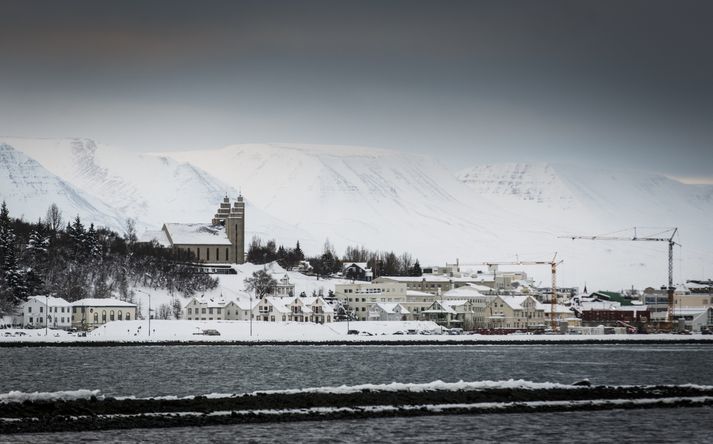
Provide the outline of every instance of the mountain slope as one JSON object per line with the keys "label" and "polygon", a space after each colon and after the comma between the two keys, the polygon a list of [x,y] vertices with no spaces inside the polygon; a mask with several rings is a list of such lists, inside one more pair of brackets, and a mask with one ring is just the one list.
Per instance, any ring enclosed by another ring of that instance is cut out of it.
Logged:
{"label": "mountain slope", "polygon": [[212,151],[176,152],[163,154],[195,165],[242,191],[247,198],[278,219],[291,221],[312,235],[312,240],[322,243],[327,236],[340,250],[349,245],[366,245],[373,249],[410,251],[422,258],[440,262],[482,247],[497,245],[500,241],[501,231],[493,229],[493,219],[504,230],[516,230],[515,215],[484,199],[471,199],[466,188],[455,179],[451,172],[429,158],[372,148],[286,144],[235,145]]}
{"label": "mountain slope", "polygon": [[0,182],[1,198],[6,201],[13,217],[21,217],[27,220],[35,220],[45,217],[47,208],[54,202],[63,210],[66,221],[78,214],[82,219],[92,221],[98,224],[115,228],[121,227],[122,216],[109,206],[77,189],[49,171],[33,159],[18,151],[8,144],[0,143]]}

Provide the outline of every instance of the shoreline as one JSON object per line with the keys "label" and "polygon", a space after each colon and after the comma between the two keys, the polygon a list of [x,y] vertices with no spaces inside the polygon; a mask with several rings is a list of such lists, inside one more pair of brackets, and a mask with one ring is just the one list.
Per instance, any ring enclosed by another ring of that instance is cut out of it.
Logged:
{"label": "shoreline", "polygon": [[416,346],[422,345],[427,346],[439,345],[444,346],[520,345],[605,345],[628,344],[634,345],[651,344],[657,345],[668,344],[680,344],[713,345],[713,337],[707,338],[659,338],[645,339],[603,338],[561,339],[557,337],[552,339],[525,339],[521,340],[511,339],[478,339],[416,340],[327,340],[323,341],[307,340],[227,340],[195,341],[173,340],[139,341],[0,341],[0,348],[49,347],[83,347],[164,346],[314,346]]}

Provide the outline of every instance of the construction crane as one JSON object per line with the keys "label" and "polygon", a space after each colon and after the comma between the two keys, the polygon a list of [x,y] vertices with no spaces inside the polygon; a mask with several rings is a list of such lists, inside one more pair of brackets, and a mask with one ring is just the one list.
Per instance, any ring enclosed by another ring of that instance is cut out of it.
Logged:
{"label": "construction crane", "polygon": [[[633,227],[633,237],[621,237],[604,235],[600,236],[559,236],[559,238],[566,238],[574,240],[582,239],[587,240],[625,241],[643,241],[664,242],[668,242],[668,288],[667,286],[668,300],[667,319],[670,323],[673,319],[674,296],[673,277],[673,249],[674,245],[681,245],[673,240],[677,233],[678,227],[668,229],[656,235],[650,236],[639,237],[637,233],[637,227]],[[671,232],[670,237],[654,237],[667,232]]]}
{"label": "construction crane", "polygon": [[[459,265],[469,266],[484,265],[490,266],[505,265],[527,266],[536,265],[549,265],[551,270],[552,296],[550,301],[551,309],[550,315],[551,327],[553,333],[557,328],[556,312],[555,314],[557,302],[557,266],[561,264],[563,260],[557,261],[557,254],[556,251],[551,261],[523,261],[519,260],[515,261],[494,261],[471,264],[456,264]],[[496,283],[493,284],[497,287]]]}

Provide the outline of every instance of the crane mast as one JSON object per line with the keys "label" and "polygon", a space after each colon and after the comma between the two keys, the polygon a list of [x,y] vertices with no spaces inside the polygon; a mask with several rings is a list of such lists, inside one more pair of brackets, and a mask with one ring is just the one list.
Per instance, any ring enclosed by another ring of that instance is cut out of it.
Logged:
{"label": "crane mast", "polygon": [[678,230],[677,226],[665,231],[671,231],[670,237],[642,237],[638,236],[636,227],[633,227],[634,233],[633,237],[603,236],[559,236],[559,238],[565,238],[575,240],[583,239],[584,240],[628,241],[641,241],[664,242],[668,242],[668,279],[667,294],[668,298],[667,315],[667,321],[672,322],[674,314],[674,299],[673,276],[673,247],[679,244],[673,240]]}

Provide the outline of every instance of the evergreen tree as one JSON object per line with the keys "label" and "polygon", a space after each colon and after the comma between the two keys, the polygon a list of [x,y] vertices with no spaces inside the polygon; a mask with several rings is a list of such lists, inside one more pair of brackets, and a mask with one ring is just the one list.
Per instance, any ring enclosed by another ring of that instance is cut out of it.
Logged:
{"label": "evergreen tree", "polygon": [[418,260],[416,260],[410,272],[410,276],[414,276],[418,277],[422,276],[422,270],[421,268]]}

